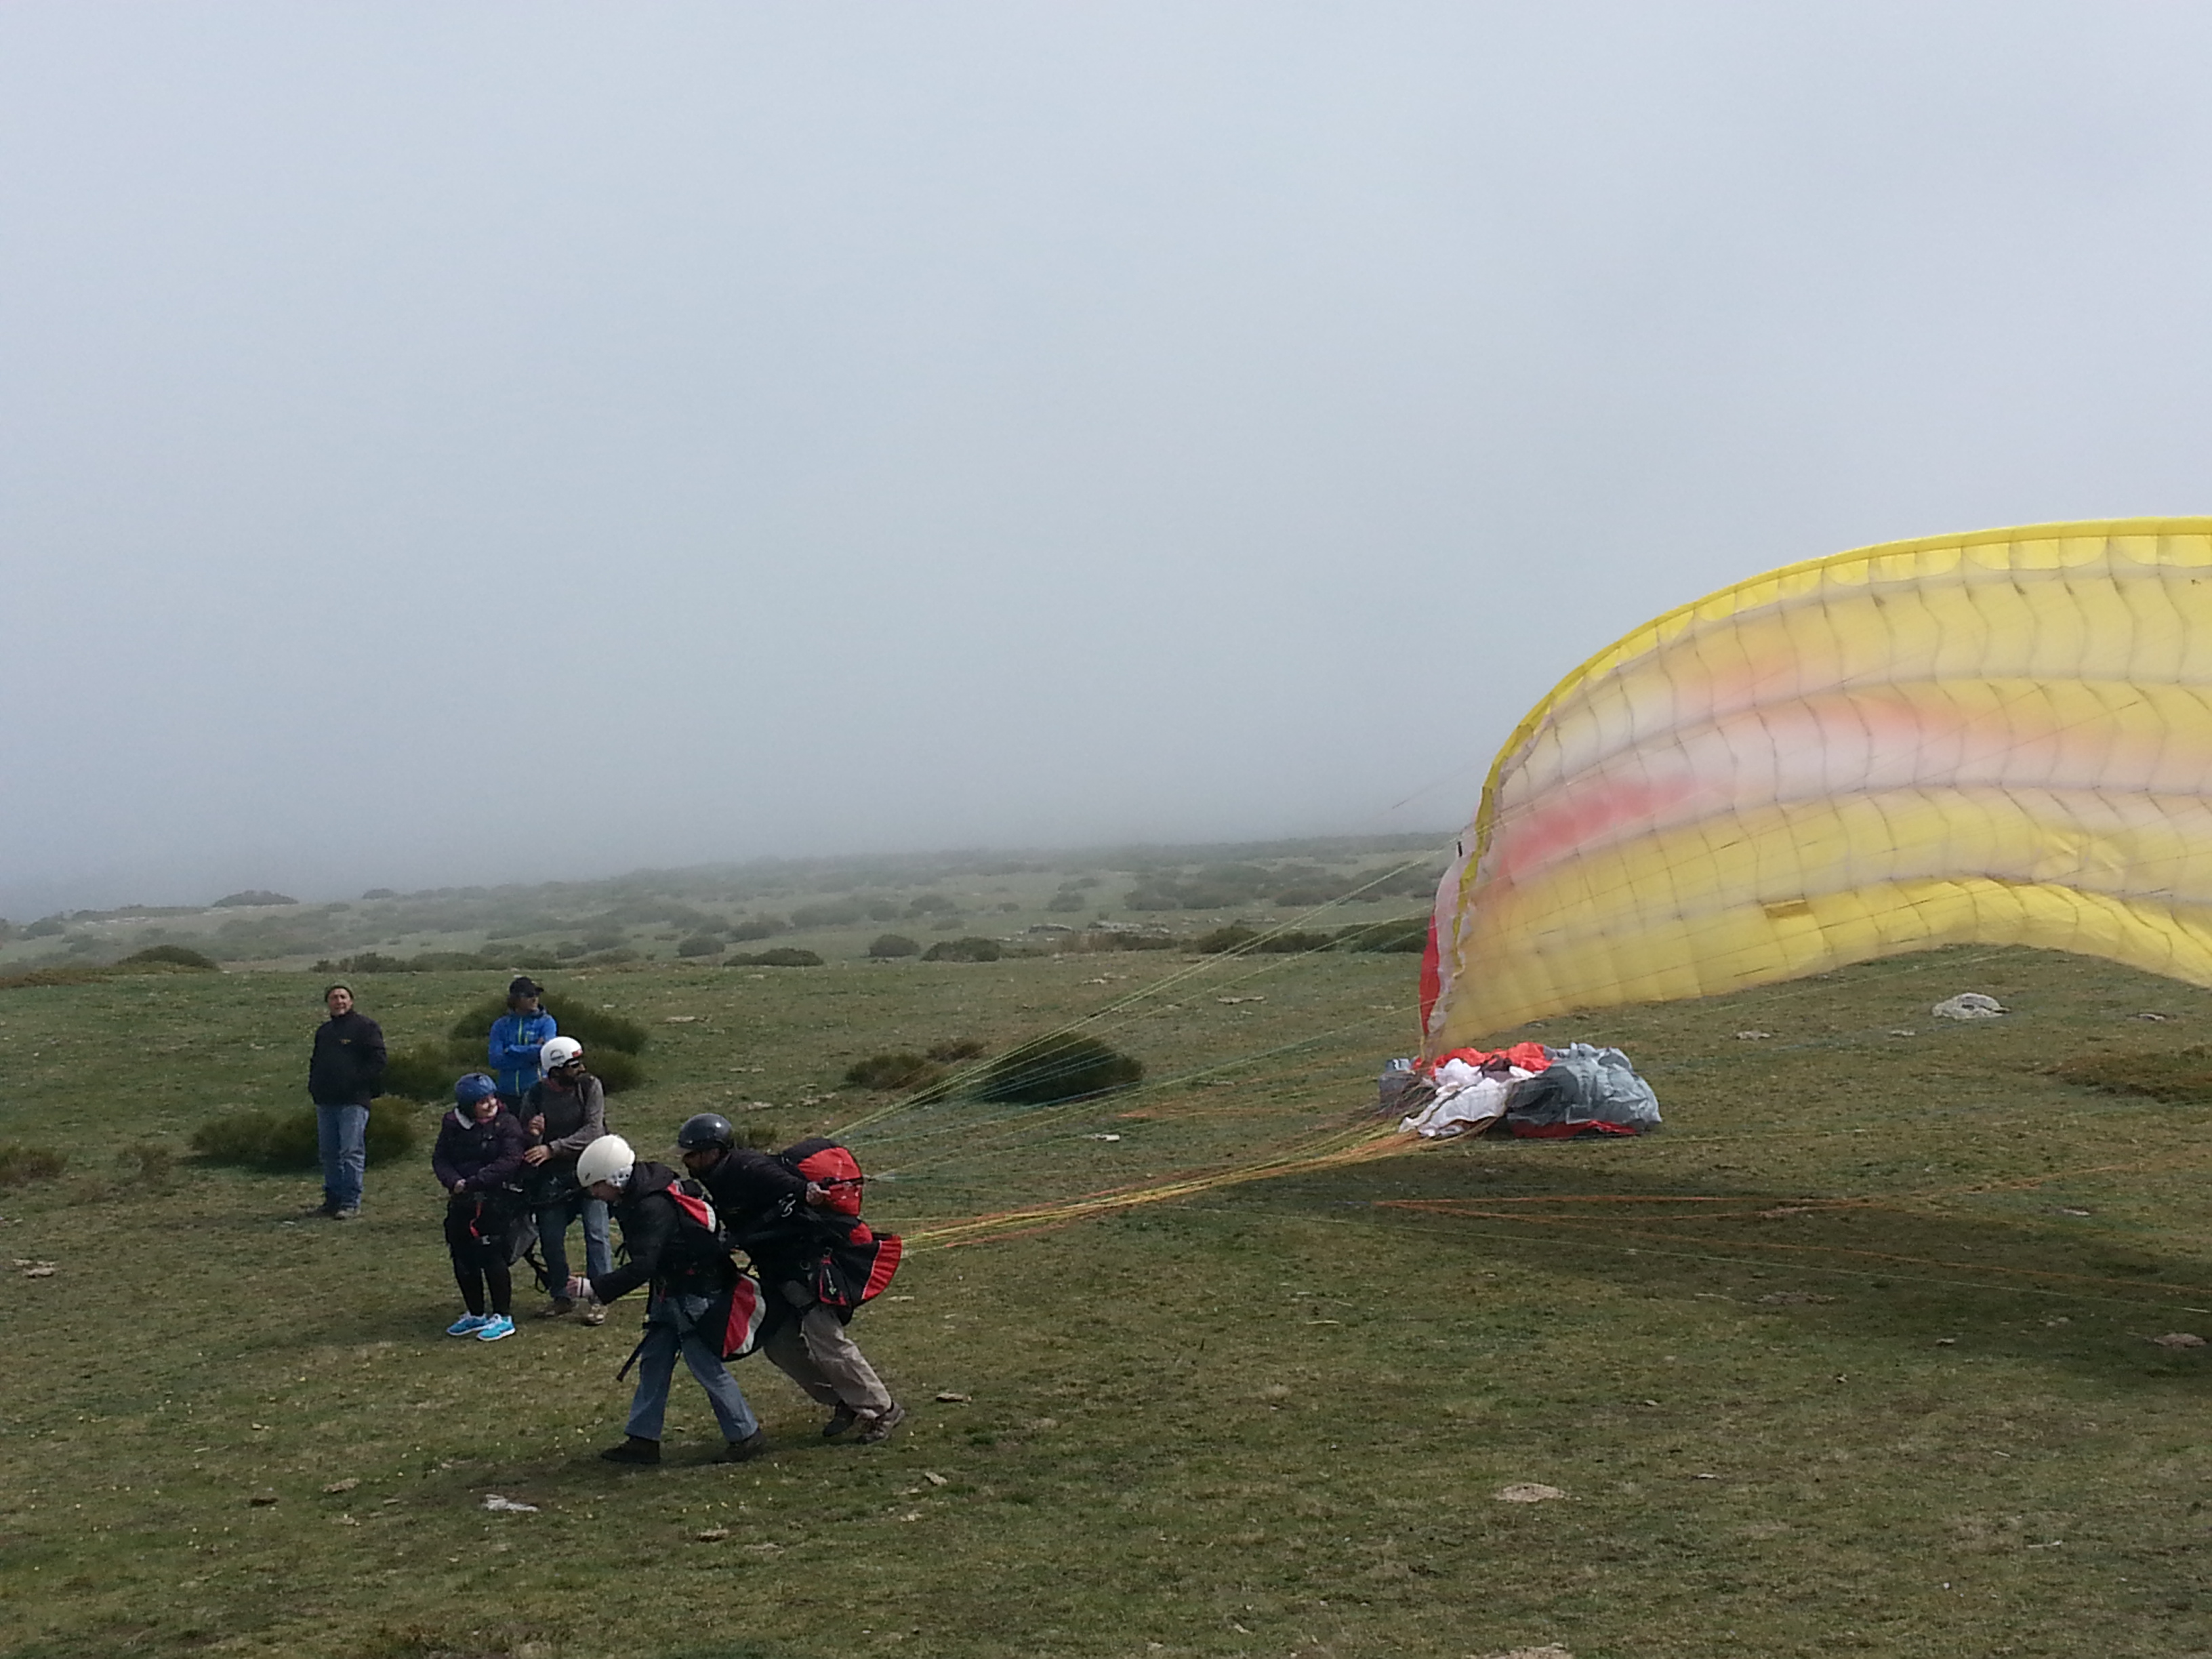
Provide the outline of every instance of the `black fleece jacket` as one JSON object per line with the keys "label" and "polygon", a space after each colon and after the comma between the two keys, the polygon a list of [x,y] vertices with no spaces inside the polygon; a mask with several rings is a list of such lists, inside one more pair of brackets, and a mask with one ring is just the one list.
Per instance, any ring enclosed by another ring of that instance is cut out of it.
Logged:
{"label": "black fleece jacket", "polygon": [[745,1249],[770,1279],[794,1274],[830,1244],[842,1242],[851,1231],[850,1220],[811,1206],[805,1201],[808,1182],[773,1156],[748,1147],[726,1152],[700,1179],[707,1188],[733,1244]]}
{"label": "black fleece jacket", "polygon": [[315,1031],[307,1084],[312,1102],[320,1105],[368,1105],[374,1096],[386,1066],[386,1043],[379,1024],[352,1009],[325,1020]]}
{"label": "black fleece jacket", "polygon": [[685,1224],[669,1189],[680,1177],[669,1167],[642,1159],[635,1164],[629,1185],[611,1208],[622,1229],[625,1261],[611,1273],[592,1278],[593,1298],[608,1304],[644,1284],[673,1292],[713,1297],[729,1286],[735,1270],[721,1245],[702,1231]]}

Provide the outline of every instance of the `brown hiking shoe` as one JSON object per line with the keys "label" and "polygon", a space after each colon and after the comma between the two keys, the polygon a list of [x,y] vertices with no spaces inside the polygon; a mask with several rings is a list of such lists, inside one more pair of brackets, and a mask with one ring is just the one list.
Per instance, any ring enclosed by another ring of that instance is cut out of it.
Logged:
{"label": "brown hiking shoe", "polygon": [[604,1325],[608,1316],[608,1311],[605,1304],[594,1300],[586,1302],[580,1318],[580,1322],[586,1326],[596,1327]]}
{"label": "brown hiking shoe", "polygon": [[556,1298],[539,1310],[537,1316],[542,1319],[550,1319],[562,1316],[573,1311],[575,1305],[573,1301],[563,1298]]}
{"label": "brown hiking shoe", "polygon": [[857,1443],[872,1445],[881,1443],[888,1439],[892,1431],[903,1422],[908,1415],[906,1408],[895,1401],[884,1411],[867,1419],[866,1426],[857,1437]]}

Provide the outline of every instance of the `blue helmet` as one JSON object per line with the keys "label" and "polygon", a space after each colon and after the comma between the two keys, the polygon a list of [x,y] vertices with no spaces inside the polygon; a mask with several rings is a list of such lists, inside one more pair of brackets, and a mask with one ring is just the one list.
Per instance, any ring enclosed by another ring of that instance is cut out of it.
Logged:
{"label": "blue helmet", "polygon": [[453,1093],[457,1103],[465,1107],[471,1106],[497,1093],[497,1085],[492,1078],[481,1073],[473,1073],[459,1078],[454,1085]]}

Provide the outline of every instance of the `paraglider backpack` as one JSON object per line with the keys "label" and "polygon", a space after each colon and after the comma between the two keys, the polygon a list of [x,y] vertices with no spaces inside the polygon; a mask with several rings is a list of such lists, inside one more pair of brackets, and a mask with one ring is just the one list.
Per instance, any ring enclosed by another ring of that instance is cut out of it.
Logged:
{"label": "paraglider backpack", "polygon": [[856,1158],[846,1146],[824,1136],[801,1140],[776,1155],[780,1162],[793,1174],[820,1187],[827,1196],[827,1214],[842,1219],[842,1238],[830,1240],[813,1266],[806,1285],[818,1300],[843,1317],[882,1292],[892,1279],[903,1254],[902,1242],[896,1234],[877,1234],[860,1216],[866,1177]]}
{"label": "paraglider backpack", "polygon": [[665,1190],[678,1211],[680,1243],[687,1257],[702,1255],[710,1250],[725,1262],[728,1282],[698,1322],[698,1329],[715,1341],[722,1360],[734,1360],[754,1352],[763,1332],[765,1305],[758,1280],[730,1262],[727,1234],[702,1183],[688,1176],[676,1181]]}

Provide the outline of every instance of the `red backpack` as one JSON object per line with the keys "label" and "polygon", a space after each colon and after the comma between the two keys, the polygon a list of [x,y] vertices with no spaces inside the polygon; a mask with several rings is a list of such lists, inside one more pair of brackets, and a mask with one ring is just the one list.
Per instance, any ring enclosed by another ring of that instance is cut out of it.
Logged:
{"label": "red backpack", "polygon": [[888,1287],[902,1256],[902,1242],[896,1234],[878,1234],[860,1217],[866,1178],[855,1157],[846,1146],[823,1136],[801,1140],[776,1155],[791,1172],[822,1188],[829,1200],[825,1207],[831,1215],[850,1219],[844,1241],[829,1247],[818,1261],[811,1286],[819,1300],[844,1317]]}

